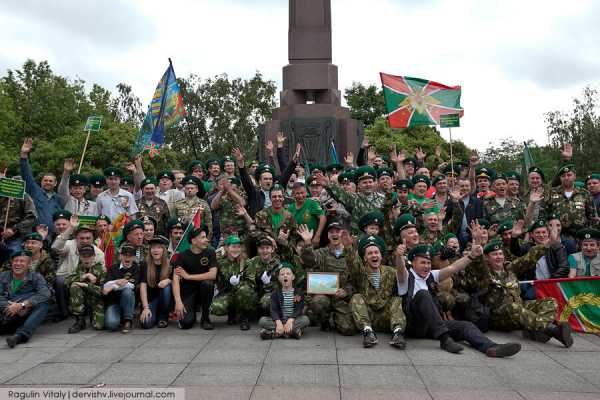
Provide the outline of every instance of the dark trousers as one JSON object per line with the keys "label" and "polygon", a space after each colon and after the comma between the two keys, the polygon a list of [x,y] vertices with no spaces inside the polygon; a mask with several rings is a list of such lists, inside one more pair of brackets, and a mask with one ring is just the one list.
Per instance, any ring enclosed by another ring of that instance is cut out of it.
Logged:
{"label": "dark trousers", "polygon": [[29,313],[23,316],[16,315],[9,317],[4,314],[4,309],[0,310],[0,334],[10,333],[15,332],[15,334],[20,334],[26,341],[30,339],[37,327],[41,325],[45,318],[48,311],[49,306],[47,302],[40,303],[33,307]]}
{"label": "dark trousers", "polygon": [[484,352],[489,348],[497,345],[484,335],[473,323],[466,321],[444,321],[441,317],[440,313],[430,293],[425,290],[420,290],[415,295],[411,301],[409,312],[407,316],[407,327],[406,331],[407,335],[419,338],[427,338],[438,339],[446,333],[455,341],[465,341],[479,351]]}
{"label": "dark trousers", "polygon": [[59,319],[66,319],[69,315],[69,288],[65,284],[65,277],[56,277],[54,288],[57,307],[56,311],[58,315]]}
{"label": "dark trousers", "polygon": [[179,327],[182,329],[190,329],[196,323],[196,307],[199,305],[202,311],[201,321],[209,321],[210,308],[214,293],[214,283],[211,281],[201,281],[197,289],[193,292],[187,293],[182,297],[182,301],[186,310],[186,312],[183,319],[179,320]]}

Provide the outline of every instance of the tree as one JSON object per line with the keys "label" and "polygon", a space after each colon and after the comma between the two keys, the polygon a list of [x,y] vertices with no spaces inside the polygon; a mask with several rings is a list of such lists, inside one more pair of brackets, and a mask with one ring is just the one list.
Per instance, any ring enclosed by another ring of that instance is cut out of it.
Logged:
{"label": "tree", "polygon": [[380,88],[374,85],[365,86],[361,83],[357,82],[353,82],[352,86],[345,89],[345,96],[347,104],[350,109],[350,113],[351,117],[360,121],[364,124],[365,127],[370,127],[375,123],[376,119],[385,115],[386,111],[383,92]]}
{"label": "tree", "polygon": [[587,86],[583,91],[581,99],[577,98],[573,99],[573,109],[568,113],[560,111],[553,111],[545,114],[545,120],[547,127],[548,136],[552,147],[556,149],[562,147],[563,144],[568,143],[572,144],[573,148],[573,161],[576,167],[577,172],[579,177],[598,171],[598,166],[597,155],[600,148],[600,117],[598,114],[598,106],[599,102],[598,91]]}
{"label": "tree", "polygon": [[[501,172],[516,171],[525,175],[526,173],[523,154],[524,148],[523,142],[518,142],[511,138],[506,138],[501,140],[499,145],[494,145],[490,144],[481,157],[483,163]],[[544,146],[537,145],[533,140],[528,140],[527,145],[533,158],[534,164],[543,170],[549,179],[558,171],[558,165],[556,160],[560,160],[561,156],[559,150],[548,145]]]}

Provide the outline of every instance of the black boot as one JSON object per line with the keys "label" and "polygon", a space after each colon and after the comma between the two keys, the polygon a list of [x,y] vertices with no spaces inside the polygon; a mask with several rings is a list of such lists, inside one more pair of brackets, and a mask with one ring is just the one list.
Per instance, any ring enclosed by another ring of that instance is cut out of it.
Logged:
{"label": "black boot", "polygon": [[567,348],[571,347],[573,344],[573,339],[571,333],[571,328],[569,324],[565,322],[561,322],[558,326],[552,323],[547,327],[546,332],[548,334],[559,341]]}
{"label": "black boot", "polygon": [[250,326],[249,319],[245,317],[241,317],[240,320],[240,330],[241,330],[245,331],[250,329]]}
{"label": "black boot", "polygon": [[18,334],[15,334],[6,338],[7,346],[8,344],[9,348],[13,348],[17,345],[21,343],[25,342],[25,341],[22,335],[17,333]]}
{"label": "black boot", "polygon": [[464,348],[463,346],[455,342],[450,336],[446,336],[446,337],[440,340],[440,347],[444,350],[448,352],[456,354],[461,352]]}
{"label": "black boot", "polygon": [[486,350],[486,354],[488,357],[503,358],[513,356],[521,350],[521,345],[518,343],[507,343],[505,344],[499,344],[489,348]]}
{"label": "black boot", "polygon": [[522,333],[523,338],[531,340],[542,343],[544,343],[548,342],[551,338],[551,336],[546,333],[542,331],[537,331],[523,330]]}
{"label": "black boot", "polygon": [[69,334],[81,332],[79,331],[86,329],[86,323],[84,318],[82,317],[77,317],[73,325],[69,328],[68,332]]}
{"label": "black boot", "polygon": [[228,313],[227,324],[230,325],[235,325],[236,323],[236,314],[235,310],[229,310]]}

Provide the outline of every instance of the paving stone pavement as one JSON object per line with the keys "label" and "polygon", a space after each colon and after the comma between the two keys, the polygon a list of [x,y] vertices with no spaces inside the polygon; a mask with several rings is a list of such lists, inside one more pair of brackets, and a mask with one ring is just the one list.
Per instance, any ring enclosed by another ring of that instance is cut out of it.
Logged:
{"label": "paving stone pavement", "polygon": [[0,340],[0,386],[90,386],[100,384],[108,386],[173,386],[186,388],[186,399],[273,399],[285,396],[286,400],[303,399],[462,399],[578,400],[600,399],[600,337],[591,335],[576,335],[574,347],[567,350],[554,341],[545,344],[523,341],[518,332],[506,333],[491,332],[489,336],[497,342],[518,341],[523,344],[523,351],[512,359],[491,359],[468,347],[460,356],[443,352],[436,341],[409,339],[407,351],[392,349],[387,343],[387,336],[380,333],[380,344],[373,349],[363,349],[360,336],[346,337],[309,328],[302,340],[260,341],[255,324],[250,331],[242,332],[235,326],[227,326],[222,319],[216,319],[214,331],[204,331],[199,326],[187,331],[178,330],[173,324],[164,329],[143,330],[137,329],[127,335],[87,329],[79,334],[66,334],[71,321],[43,325],[29,343],[10,349],[5,345],[4,336]]}

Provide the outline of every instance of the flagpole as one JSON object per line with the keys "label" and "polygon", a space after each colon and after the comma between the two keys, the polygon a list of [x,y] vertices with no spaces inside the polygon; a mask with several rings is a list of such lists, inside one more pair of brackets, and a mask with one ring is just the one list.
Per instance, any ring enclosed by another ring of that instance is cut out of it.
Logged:
{"label": "flagpole", "polygon": [[80,174],[81,172],[82,165],[85,155],[89,140],[91,132],[91,129],[88,129],[83,151],[80,161],[77,174]]}
{"label": "flagpole", "polygon": [[[455,174],[456,175],[454,171],[453,154],[452,138],[451,127],[449,127],[449,136],[450,154],[451,172]],[[456,176],[453,182],[456,183]],[[452,190],[454,189],[454,185],[452,185]]]}

